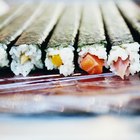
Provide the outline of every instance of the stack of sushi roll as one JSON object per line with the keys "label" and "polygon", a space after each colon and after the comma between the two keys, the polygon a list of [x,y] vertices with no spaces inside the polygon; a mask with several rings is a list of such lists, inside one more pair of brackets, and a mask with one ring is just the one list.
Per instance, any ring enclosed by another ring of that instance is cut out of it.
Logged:
{"label": "stack of sushi roll", "polygon": [[67,76],[73,74],[74,70],[74,52],[75,48],[74,47],[76,36],[77,36],[80,22],[81,12],[81,7],[77,5],[69,5],[71,6],[67,6],[65,11],[64,12],[55,29],[46,47],[46,54],[45,65],[48,71],[49,70],[58,69],[60,74]]}
{"label": "stack of sushi roll", "polygon": [[80,68],[90,74],[98,74],[103,72],[103,65],[104,67],[107,59],[106,44],[107,44],[105,35],[101,12],[98,4],[96,3],[95,3],[88,5],[84,5],[83,10],[81,24],[79,31],[78,51],[78,57],[79,55],[78,62]]}
{"label": "stack of sushi roll", "polygon": [[56,4],[54,5],[52,4],[47,5],[49,6],[45,5],[42,9],[43,11],[40,17],[30,26],[26,29],[14,45],[11,49],[10,52],[10,54],[12,58],[11,69],[15,75],[17,75],[21,74],[24,76],[28,75],[30,72],[30,71],[35,69],[36,68],[43,68],[43,64],[41,58],[42,58],[41,45],[45,40],[52,30],[56,24],[64,8],[64,5],[62,4]]}
{"label": "stack of sushi roll", "polygon": [[[120,13],[116,6],[114,2],[110,1],[112,2],[107,2],[101,6],[103,16],[107,32],[111,46],[108,58],[108,62],[107,63],[110,68],[111,71],[122,78],[131,74],[133,75],[138,72],[140,71],[140,57],[138,53],[140,45],[136,42],[134,40],[128,27]],[[127,9],[128,11],[131,9]]]}
{"label": "stack of sushi roll", "polygon": [[[139,35],[136,37],[140,39],[140,8],[135,2],[131,1],[119,1],[121,2],[117,2],[117,5],[122,14],[124,18],[128,24],[133,30],[133,31],[137,34]],[[128,9],[129,7],[129,11]]]}
{"label": "stack of sushi roll", "polygon": [[10,43],[16,39],[32,22],[37,16],[41,13],[42,5],[41,3],[39,6],[37,5],[32,6],[32,7],[29,5],[28,4],[25,8],[24,6],[24,11],[22,11],[19,17],[15,18],[13,22],[12,22],[7,26],[0,31],[0,66],[1,68],[7,66],[8,66],[9,61],[8,58],[8,53],[7,51],[11,48],[8,48]]}

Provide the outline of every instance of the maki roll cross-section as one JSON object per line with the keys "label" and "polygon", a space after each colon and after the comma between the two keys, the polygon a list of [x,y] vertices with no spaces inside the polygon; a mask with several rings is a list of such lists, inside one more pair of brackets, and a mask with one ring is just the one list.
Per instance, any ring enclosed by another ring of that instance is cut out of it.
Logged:
{"label": "maki roll cross-section", "polygon": [[140,63],[139,48],[140,46],[138,42],[135,42],[129,29],[125,21],[121,15],[114,2],[113,1],[109,1],[104,4],[101,5],[102,12],[109,40],[110,44],[111,47],[109,52],[108,59],[107,63],[110,68],[110,71],[124,79],[125,76],[129,76],[130,74],[134,75],[136,73],[140,71]]}
{"label": "maki roll cross-section", "polygon": [[84,5],[83,8],[81,24],[79,31],[78,50],[77,49],[78,55],[78,63],[81,69],[85,71],[90,74],[99,74],[103,72],[103,65],[104,67],[107,59],[106,44],[107,44],[105,35],[103,22],[101,13],[99,5],[96,3],[95,3],[88,5]]}

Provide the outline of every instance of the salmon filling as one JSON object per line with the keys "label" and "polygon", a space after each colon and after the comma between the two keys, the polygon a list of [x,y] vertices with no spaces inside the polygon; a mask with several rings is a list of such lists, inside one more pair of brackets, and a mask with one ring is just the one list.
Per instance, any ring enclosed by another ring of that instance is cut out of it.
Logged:
{"label": "salmon filling", "polygon": [[103,72],[104,59],[103,61],[103,59],[99,59],[97,56],[93,55],[92,55],[88,53],[81,61],[80,64],[81,69],[85,71],[90,74],[99,74]]}
{"label": "salmon filling", "polygon": [[116,73],[116,75],[120,76],[123,80],[124,78],[124,76],[128,76],[130,74],[129,69],[130,64],[129,57],[127,59],[123,60],[122,61],[121,56],[120,58],[119,56],[117,61],[113,63],[113,67]]}

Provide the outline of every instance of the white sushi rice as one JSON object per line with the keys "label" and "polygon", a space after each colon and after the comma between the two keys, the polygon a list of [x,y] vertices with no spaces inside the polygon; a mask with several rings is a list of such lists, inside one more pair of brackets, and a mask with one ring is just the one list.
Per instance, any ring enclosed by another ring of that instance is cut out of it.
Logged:
{"label": "white sushi rice", "polygon": [[116,72],[113,66],[113,63],[117,61],[118,59],[119,56],[122,60],[126,60],[128,57],[130,62],[129,70],[132,75],[136,74],[135,73],[140,71],[140,56],[138,52],[139,52],[139,48],[140,46],[137,42],[133,42],[135,43],[123,44],[119,46],[113,46],[110,52],[107,63],[108,65],[109,67],[110,65],[110,70],[116,74]]}
{"label": "white sushi rice", "polygon": [[8,66],[9,60],[8,61],[8,56],[6,50],[7,50],[7,46],[4,44],[0,44],[0,67],[3,67]]}
{"label": "white sushi rice", "polygon": [[[35,67],[40,68],[40,69],[44,67],[43,66],[41,59],[41,51],[38,47],[37,45],[30,45],[22,44],[24,45],[17,46],[13,46],[10,51],[10,54],[12,58],[11,67],[11,69],[15,75],[19,75],[22,74],[23,76],[27,76],[30,72],[30,71],[35,69]],[[20,59],[22,54],[24,54],[29,57],[29,60],[23,64],[21,64],[21,59]]]}
{"label": "white sushi rice", "polygon": [[[93,45],[87,45],[83,47],[77,49],[78,54],[79,56],[78,61],[79,65],[85,55],[88,53],[92,55],[94,55],[98,57],[100,59],[106,60],[105,61],[106,63],[107,58],[107,54],[106,49],[104,46],[105,45],[95,44]],[[107,64],[103,64],[105,65]]]}
{"label": "white sushi rice", "polygon": [[[74,71],[74,62],[73,64],[74,58],[74,48],[71,46],[65,48],[64,47],[50,48],[47,49],[46,52],[45,66],[46,66],[48,70],[59,69],[60,74],[63,74],[65,76],[71,75]],[[61,58],[63,64],[59,67],[57,68],[52,62],[51,57],[54,55],[59,55]]]}

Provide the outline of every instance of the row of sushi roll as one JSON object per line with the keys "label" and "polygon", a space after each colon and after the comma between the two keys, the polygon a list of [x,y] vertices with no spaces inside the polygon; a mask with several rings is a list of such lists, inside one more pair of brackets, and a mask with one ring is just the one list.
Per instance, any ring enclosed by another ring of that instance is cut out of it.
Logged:
{"label": "row of sushi roll", "polygon": [[[26,76],[33,70],[37,68],[43,69],[43,63],[48,71],[49,70],[58,69],[59,73],[65,76],[68,76],[74,73],[75,67],[75,57],[77,58],[77,62],[80,68],[90,74],[98,74],[102,73],[104,67],[109,68],[114,74],[119,76],[123,79],[131,74],[133,75],[140,71],[140,66],[139,43],[134,40],[131,32],[127,24],[129,24],[140,36],[140,28],[139,19],[140,9],[134,2],[130,1],[114,3],[112,0],[104,3],[98,4],[97,2],[88,4],[75,4],[67,5],[63,3],[51,3],[46,4],[42,3],[29,5],[28,3],[21,6],[15,6],[6,14],[0,17],[0,67],[10,66],[11,69],[15,75],[20,75]],[[126,6],[126,4],[132,7],[128,10]]]}
{"label": "row of sushi roll", "polygon": [[22,74],[24,76],[28,75],[30,72],[30,71],[35,69],[36,68],[42,69],[43,67],[42,56],[41,45],[49,34],[56,24],[64,8],[64,6],[63,4],[59,4],[57,5],[51,5],[42,7],[42,14],[39,16],[37,21],[33,23],[27,28],[16,42],[12,47],[10,51],[10,54],[12,58],[11,67],[11,69],[14,73],[16,75]]}

